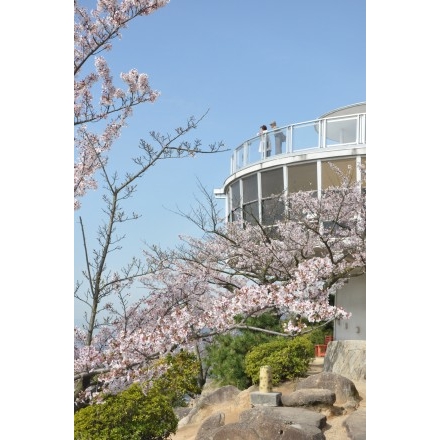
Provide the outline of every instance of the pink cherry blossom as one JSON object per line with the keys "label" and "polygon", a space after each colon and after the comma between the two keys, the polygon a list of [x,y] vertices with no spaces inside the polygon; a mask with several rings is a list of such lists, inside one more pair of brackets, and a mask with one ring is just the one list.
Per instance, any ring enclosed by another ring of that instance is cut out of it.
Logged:
{"label": "pink cherry blossom", "polygon": [[[92,347],[78,345],[76,351],[75,372],[78,376],[98,370],[100,379],[109,390],[116,384],[150,380],[156,374],[155,361],[166,354],[185,348],[191,350],[201,339],[245,326],[244,319],[270,309],[283,317],[285,336],[292,337],[307,330],[306,321],[311,323],[350,318],[350,312],[331,305],[328,299],[351,278],[364,274],[366,269],[365,193],[360,186],[343,179],[341,186],[328,189],[318,198],[308,191],[289,195],[289,208],[286,219],[271,226],[245,224],[241,221],[224,224],[216,218],[212,225],[200,222],[206,233],[204,238],[181,237],[183,244],[178,250],[165,251],[156,247],[144,251],[149,272],[141,279],[148,295],[127,309],[124,317],[119,316],[94,336]],[[235,321],[238,315],[244,317],[242,322]],[[81,341],[81,333],[77,331],[77,340]]]}

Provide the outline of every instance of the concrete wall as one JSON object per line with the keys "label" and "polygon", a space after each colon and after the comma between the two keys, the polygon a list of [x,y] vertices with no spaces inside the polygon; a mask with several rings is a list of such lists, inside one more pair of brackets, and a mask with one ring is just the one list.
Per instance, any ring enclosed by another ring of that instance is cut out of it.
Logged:
{"label": "concrete wall", "polygon": [[340,290],[336,294],[335,305],[343,308],[347,311],[353,314],[352,318],[345,320],[335,320],[334,327],[334,340],[366,340],[366,276],[364,275],[352,279]]}

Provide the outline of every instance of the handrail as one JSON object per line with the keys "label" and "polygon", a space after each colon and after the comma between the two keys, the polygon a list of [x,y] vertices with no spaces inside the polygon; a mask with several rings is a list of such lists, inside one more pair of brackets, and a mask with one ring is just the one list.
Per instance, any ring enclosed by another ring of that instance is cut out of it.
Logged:
{"label": "handrail", "polygon": [[312,120],[288,125],[267,131],[264,135],[258,135],[246,140],[234,150],[231,159],[231,175],[239,170],[259,162],[268,160],[280,155],[293,154],[307,150],[349,145],[366,145],[366,113],[357,113],[351,115],[337,116]]}

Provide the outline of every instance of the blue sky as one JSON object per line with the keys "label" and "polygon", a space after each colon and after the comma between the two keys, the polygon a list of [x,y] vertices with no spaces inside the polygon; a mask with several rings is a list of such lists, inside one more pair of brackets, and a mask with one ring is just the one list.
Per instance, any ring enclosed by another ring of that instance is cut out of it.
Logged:
{"label": "blue sky", "polygon": [[[139,137],[149,138],[148,131],[171,132],[193,115],[199,117],[209,110],[208,114],[188,139],[199,138],[205,145],[222,140],[230,152],[201,156],[191,159],[163,161],[148,172],[139,184],[137,193],[127,206],[128,211],[134,209],[142,215],[141,219],[126,225],[123,249],[111,262],[116,269],[133,255],[140,256],[145,242],[170,247],[177,245],[179,234],[199,235],[196,226],[170,211],[178,208],[186,212],[200,195],[197,180],[209,191],[221,187],[229,172],[229,160],[233,149],[245,140],[255,135],[261,125],[276,120],[279,126],[314,119],[333,109],[366,100],[366,18],[365,1],[341,0],[278,1],[246,0],[241,1],[171,0],[169,4],[149,16],[133,21],[122,34],[122,40],[114,41],[112,51],[105,55],[115,78],[122,72],[134,68],[149,75],[151,86],[162,94],[154,104],[146,104],[136,108],[123,134],[110,155],[110,168],[123,172],[132,168],[129,158],[136,155]],[[101,220],[100,190],[83,198],[82,207],[75,215],[75,279],[79,278],[84,265],[82,241],[77,220],[80,214],[85,225],[90,248],[95,242],[97,225]],[[75,302],[75,322],[83,315],[81,305]]]}

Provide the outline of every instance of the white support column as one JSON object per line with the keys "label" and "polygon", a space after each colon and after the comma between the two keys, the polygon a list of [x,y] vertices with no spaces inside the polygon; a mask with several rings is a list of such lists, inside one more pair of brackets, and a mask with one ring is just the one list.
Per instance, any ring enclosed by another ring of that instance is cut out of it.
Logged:
{"label": "white support column", "polygon": [[321,149],[326,147],[326,126],[327,122],[324,118],[324,120],[318,120],[318,147],[321,148]]}
{"label": "white support column", "polygon": [[361,180],[361,171],[359,167],[360,167],[361,163],[361,156],[356,156],[356,182],[360,182]]}
{"label": "white support column", "polygon": [[287,165],[284,165],[283,168],[283,189],[284,209],[286,215],[288,211],[288,203],[287,205],[288,199],[288,169]]}
{"label": "white support column", "polygon": [[261,172],[258,172],[257,175],[258,195],[258,209],[259,221],[261,225],[262,223],[262,214],[263,216],[262,207],[262,193],[261,176]]}
{"label": "white support column", "polygon": [[321,159],[316,162],[317,170],[317,184],[318,192],[317,190],[318,198],[318,200],[321,196],[321,192],[322,188],[321,187],[322,183],[321,172],[322,167],[321,163]]}
{"label": "white support column", "polygon": [[[243,211],[244,213],[243,206],[243,181],[241,178],[239,181],[239,185],[240,203],[240,213],[242,221],[243,221]],[[243,222],[242,225],[243,227]]]}
{"label": "white support column", "polygon": [[230,205],[230,197],[231,191],[229,187],[227,191],[225,194],[225,203],[224,207],[225,211],[225,222],[226,224],[229,220],[230,210],[231,203]]}

